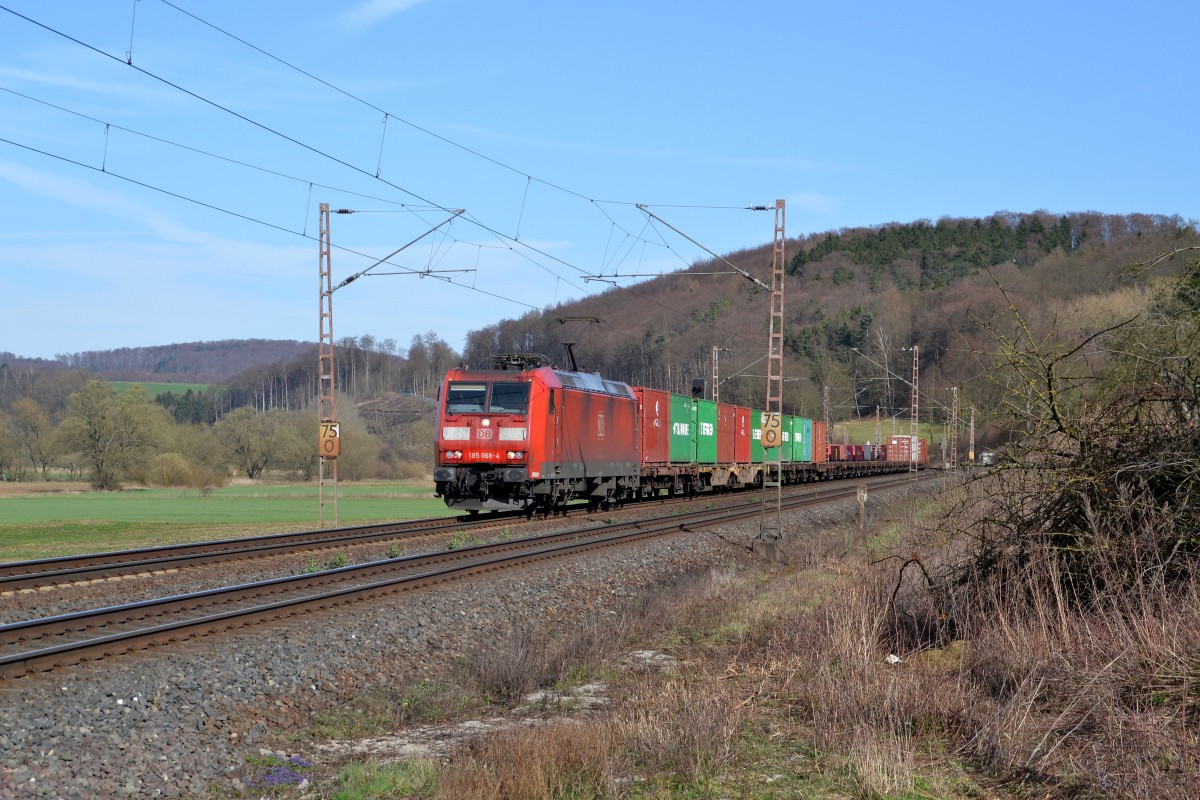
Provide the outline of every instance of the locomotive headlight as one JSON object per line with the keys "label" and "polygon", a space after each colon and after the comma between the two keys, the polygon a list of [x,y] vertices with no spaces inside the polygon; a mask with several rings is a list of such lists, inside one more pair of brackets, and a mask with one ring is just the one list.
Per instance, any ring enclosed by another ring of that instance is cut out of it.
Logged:
{"label": "locomotive headlight", "polygon": [[509,460],[518,460],[523,459],[524,455],[525,455],[523,451],[513,451],[509,450],[511,451],[507,451],[506,455]]}

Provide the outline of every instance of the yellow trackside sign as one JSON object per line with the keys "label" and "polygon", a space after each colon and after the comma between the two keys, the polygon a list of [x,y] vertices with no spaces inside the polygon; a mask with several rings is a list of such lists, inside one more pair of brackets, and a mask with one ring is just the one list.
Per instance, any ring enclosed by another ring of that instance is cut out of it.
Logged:
{"label": "yellow trackside sign", "polygon": [[763,413],[762,442],[764,448],[776,448],[781,446],[782,434],[781,416],[777,413]]}
{"label": "yellow trackside sign", "polygon": [[319,456],[326,458],[336,458],[340,453],[340,423],[329,421],[322,421],[320,424],[319,437]]}

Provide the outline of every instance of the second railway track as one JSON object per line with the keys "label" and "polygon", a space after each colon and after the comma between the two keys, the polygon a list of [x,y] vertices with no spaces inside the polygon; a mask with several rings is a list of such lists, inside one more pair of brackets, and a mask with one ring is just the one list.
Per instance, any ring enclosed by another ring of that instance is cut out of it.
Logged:
{"label": "second railway track", "polygon": [[386,523],[210,541],[0,564],[0,592],[28,589],[242,559],[309,551],[315,548],[329,548],[435,534],[494,521],[489,519],[464,521],[456,516],[445,518]]}
{"label": "second railway track", "polygon": [[[299,575],[0,626],[0,677],[8,678],[228,630],[351,602],[421,587],[540,560],[740,519],[763,513],[762,504],[748,503],[734,507],[686,512],[650,520],[633,520],[454,550],[375,561],[309,575]],[[858,486],[842,484],[819,493],[787,497],[782,506],[788,509],[855,496]],[[876,487],[903,485],[908,479],[892,478]]]}
{"label": "second railway track", "polygon": [[[525,524],[525,515],[508,513],[477,517],[450,517],[403,521],[197,542],[0,564],[0,593],[87,582],[225,562],[352,546],[390,540],[427,536],[456,531],[485,529],[498,524]],[[685,503],[695,498],[677,498],[656,503]],[[828,484],[804,484],[796,488],[812,491],[814,486],[824,487]]]}

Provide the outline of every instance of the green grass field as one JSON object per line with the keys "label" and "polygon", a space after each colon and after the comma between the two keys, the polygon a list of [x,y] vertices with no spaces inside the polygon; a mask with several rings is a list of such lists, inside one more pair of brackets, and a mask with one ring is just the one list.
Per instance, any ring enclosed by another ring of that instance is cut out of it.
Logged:
{"label": "green grass field", "polygon": [[[0,561],[24,560],[103,551],[318,528],[318,486],[302,484],[231,486],[207,494],[187,489],[134,489],[112,493],[88,491],[85,484],[78,484],[80,492],[59,491],[0,496]],[[408,482],[341,483],[338,493],[338,518],[341,525],[450,515],[442,501],[433,497],[431,485]],[[330,527],[332,514],[327,504],[326,523]]]}
{"label": "green grass field", "polygon": [[[829,440],[832,444],[843,444],[843,433],[848,433],[850,444],[874,443],[876,431],[874,418],[868,419],[833,422]],[[918,428],[918,437],[926,439],[931,455],[937,450],[937,442],[944,434],[944,427],[940,424],[931,426],[927,421],[921,421]],[[881,441],[886,443],[889,437],[893,435],[893,423],[886,419],[881,422],[880,429]],[[906,418],[896,422],[895,435],[907,436],[910,432],[910,420]]]}
{"label": "green grass field", "polygon": [[196,393],[207,390],[211,384],[193,383],[132,382],[131,382],[112,382],[118,392],[124,392],[136,385],[141,386],[151,398],[164,393],[170,393],[184,395],[189,389]]}

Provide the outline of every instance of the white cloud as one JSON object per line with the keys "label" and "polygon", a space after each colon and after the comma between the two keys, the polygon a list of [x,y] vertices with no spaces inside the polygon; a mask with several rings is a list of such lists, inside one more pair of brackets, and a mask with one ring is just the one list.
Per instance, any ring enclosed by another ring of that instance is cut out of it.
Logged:
{"label": "white cloud", "polygon": [[[160,105],[177,103],[179,98],[177,93],[151,86],[140,85],[119,78],[106,80],[85,78],[59,71],[56,67],[69,59],[59,57],[55,66],[43,70],[22,68],[0,63],[0,78],[22,84],[81,92],[128,101],[149,101]],[[49,51],[53,56],[60,51]],[[94,68],[90,74],[97,74]],[[82,67],[81,72],[88,74]]]}
{"label": "white cloud", "polygon": [[119,193],[97,188],[89,183],[59,176],[49,172],[28,168],[12,162],[0,162],[0,180],[5,180],[28,192],[79,208],[132,222],[169,240],[198,243],[210,240],[210,235],[192,230],[175,222],[144,204],[138,203]]}
{"label": "white cloud", "polygon": [[355,31],[359,31],[369,28],[394,15],[409,10],[425,0],[367,0],[354,8],[340,15],[339,20],[343,27]]}

